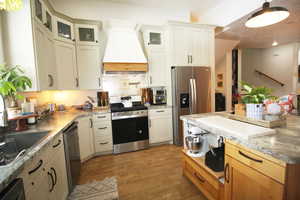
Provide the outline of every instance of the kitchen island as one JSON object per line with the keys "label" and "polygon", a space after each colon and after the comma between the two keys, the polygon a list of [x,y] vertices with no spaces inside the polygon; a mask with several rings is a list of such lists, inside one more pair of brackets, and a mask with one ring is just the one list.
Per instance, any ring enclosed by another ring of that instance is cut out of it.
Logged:
{"label": "kitchen island", "polygon": [[[227,200],[240,199],[254,199],[258,200],[269,199],[286,199],[293,200],[300,199],[300,194],[298,189],[300,186],[300,124],[300,118],[296,116],[288,116],[286,126],[275,129],[275,134],[271,135],[252,138],[246,140],[240,137],[233,135],[226,131],[221,131],[200,122],[196,119],[212,116],[218,116],[227,117],[227,113],[210,113],[208,114],[200,114],[184,116],[180,117],[184,121],[185,132],[189,126],[196,126],[218,136],[223,136],[225,139],[225,147],[224,192],[224,196],[217,198],[211,198],[206,195],[209,199],[222,199],[223,197]],[[189,178],[196,186],[195,181]],[[187,168],[185,164],[184,173]],[[199,176],[199,172],[195,173]],[[206,177],[202,173],[202,177]]]}

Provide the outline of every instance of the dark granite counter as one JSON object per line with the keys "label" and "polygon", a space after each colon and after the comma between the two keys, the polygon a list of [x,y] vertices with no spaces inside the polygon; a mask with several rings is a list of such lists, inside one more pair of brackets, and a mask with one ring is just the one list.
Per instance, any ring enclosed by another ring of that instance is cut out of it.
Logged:
{"label": "dark granite counter", "polygon": [[286,163],[291,164],[300,164],[300,117],[291,115],[287,117],[287,125],[283,127],[275,128],[276,134],[272,135],[253,138],[246,140],[237,137],[221,131],[217,131],[212,128],[199,123],[196,119],[198,118],[216,115],[226,117],[226,113],[209,113],[207,114],[197,114],[193,115],[181,116],[182,120],[209,131],[214,134],[222,136],[246,147],[269,155]]}

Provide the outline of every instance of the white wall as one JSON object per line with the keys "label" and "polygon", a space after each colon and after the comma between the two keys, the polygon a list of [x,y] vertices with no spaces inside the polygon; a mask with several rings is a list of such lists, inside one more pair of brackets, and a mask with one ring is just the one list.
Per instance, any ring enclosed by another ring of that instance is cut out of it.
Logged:
{"label": "white wall", "polygon": [[190,19],[190,14],[189,10],[183,9],[162,9],[158,7],[143,7],[139,5],[120,3],[115,3],[111,1],[91,0],[51,0],[52,5],[57,11],[74,18],[78,18],[94,20],[104,20],[113,19],[126,20],[136,22],[141,24],[160,25],[165,24],[169,20],[181,21],[188,22]]}
{"label": "white wall", "polygon": [[[296,77],[295,70],[296,66],[295,61],[297,58],[295,53],[297,44],[293,43],[291,44],[283,45],[275,47],[264,49],[243,49],[242,54],[242,80],[248,82],[257,86],[265,86],[273,89],[273,94],[279,96],[295,92],[294,80]],[[256,69],[267,74],[277,80],[285,84],[283,87],[269,79],[259,75],[253,71]]]}

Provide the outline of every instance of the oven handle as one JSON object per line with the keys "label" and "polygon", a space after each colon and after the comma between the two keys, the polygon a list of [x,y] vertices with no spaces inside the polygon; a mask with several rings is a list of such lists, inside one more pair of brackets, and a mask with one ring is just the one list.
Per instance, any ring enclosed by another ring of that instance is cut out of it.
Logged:
{"label": "oven handle", "polygon": [[130,116],[112,116],[112,120],[129,119],[134,118],[148,117],[148,115],[132,115]]}

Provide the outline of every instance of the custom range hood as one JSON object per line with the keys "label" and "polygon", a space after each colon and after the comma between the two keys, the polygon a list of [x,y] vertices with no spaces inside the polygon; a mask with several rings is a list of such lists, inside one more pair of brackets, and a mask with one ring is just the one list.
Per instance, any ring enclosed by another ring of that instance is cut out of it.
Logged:
{"label": "custom range hood", "polygon": [[104,55],[103,62],[104,70],[108,72],[120,72],[124,71],[141,72],[146,72],[148,68],[147,60],[144,53],[142,48],[141,43],[138,38],[138,31],[136,31],[136,24],[132,24],[127,22],[119,21],[110,21],[107,25],[106,31],[108,39]]}

